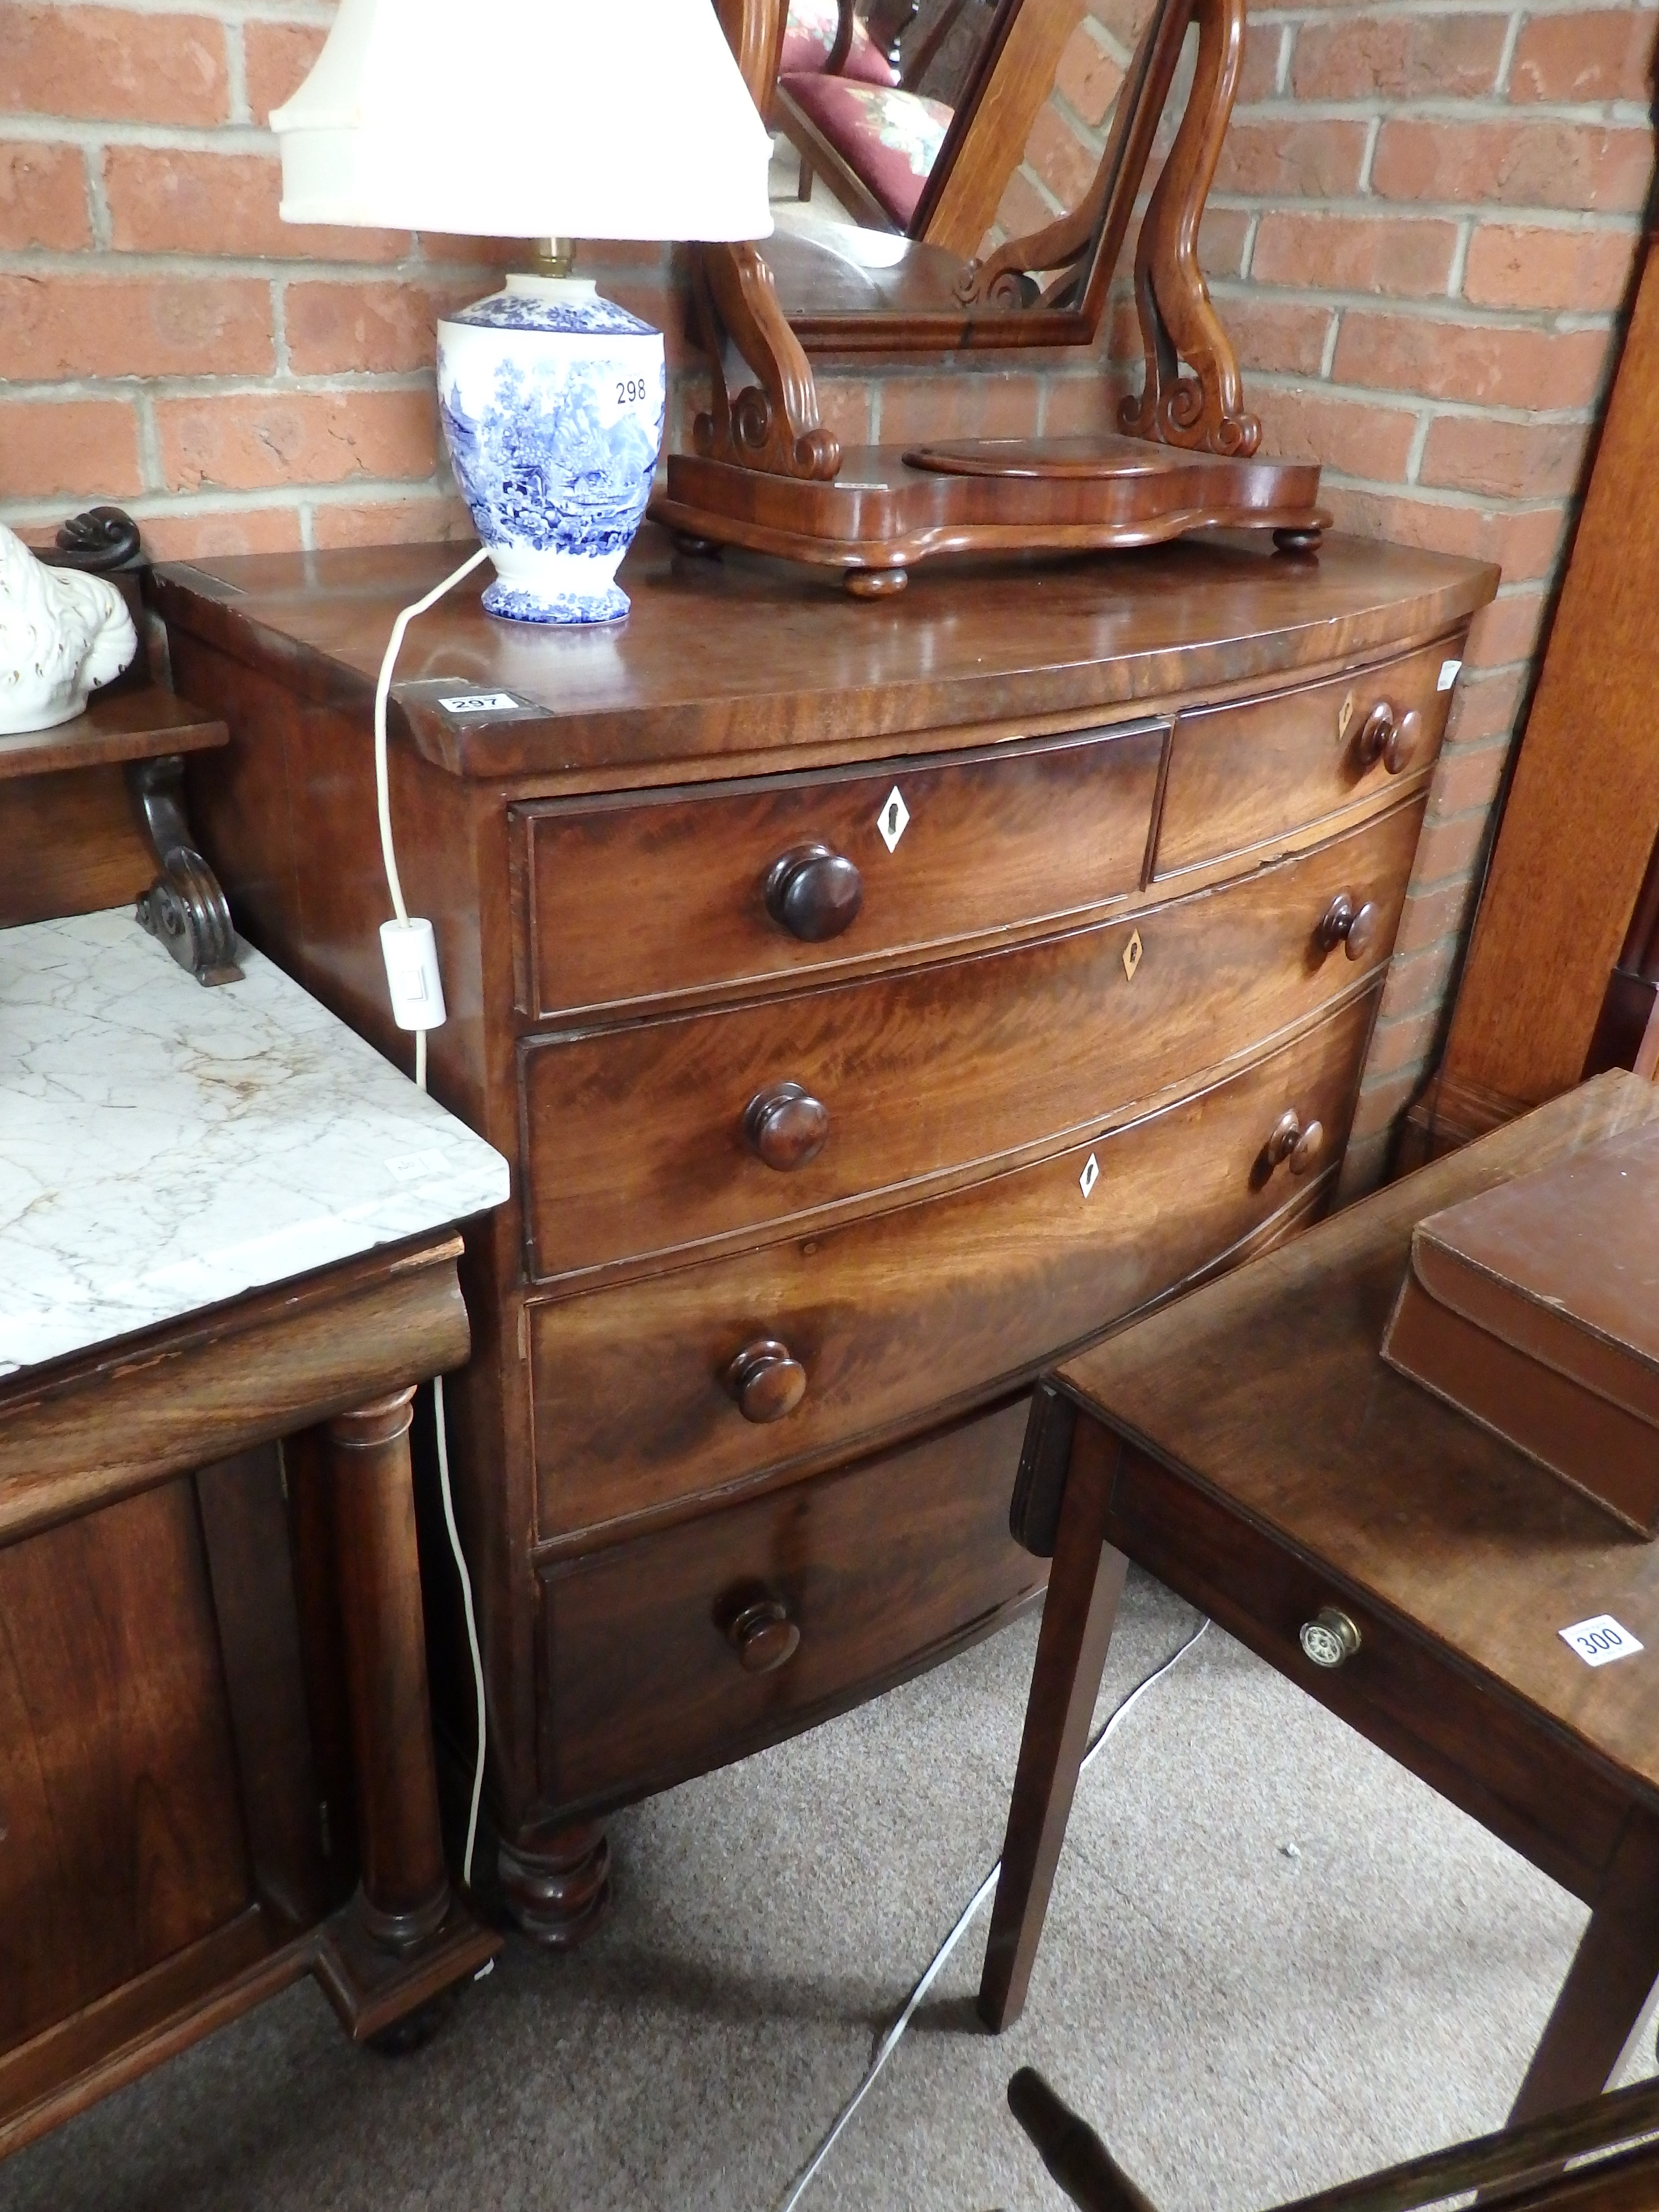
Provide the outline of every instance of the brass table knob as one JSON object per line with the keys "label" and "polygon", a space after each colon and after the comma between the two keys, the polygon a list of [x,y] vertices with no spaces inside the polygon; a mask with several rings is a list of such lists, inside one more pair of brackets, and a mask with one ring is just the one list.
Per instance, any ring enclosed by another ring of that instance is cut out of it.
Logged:
{"label": "brass table knob", "polygon": [[763,883],[763,896],[768,913],[777,924],[803,941],[819,942],[836,937],[852,925],[861,908],[863,879],[854,863],[822,843],[813,842],[791,848],[772,864]]}
{"label": "brass table knob", "polygon": [[1322,1150],[1325,1134],[1322,1122],[1315,1119],[1304,1125],[1296,1109],[1289,1108],[1280,1117],[1264,1149],[1269,1169],[1287,1161],[1292,1176],[1305,1174]]}
{"label": "brass table knob", "polygon": [[1375,945],[1381,924],[1381,909],[1370,900],[1357,907],[1351,894],[1343,891],[1334,898],[1320,921],[1317,933],[1322,947],[1328,952],[1341,942],[1350,959],[1358,961],[1367,957]]}
{"label": "brass table knob", "polygon": [[793,1171],[807,1164],[821,1152],[830,1133],[830,1116],[826,1108],[797,1083],[786,1081],[769,1085],[753,1097],[745,1110],[742,1127],[752,1152],[768,1167],[781,1172]]}
{"label": "brass table knob", "polygon": [[774,1597],[747,1603],[728,1624],[726,1633],[744,1672],[758,1674],[772,1672],[788,1662],[801,1643],[799,1628],[790,1618],[784,1604]]}
{"label": "brass table knob", "polygon": [[1358,1627],[1349,1616],[1334,1607],[1323,1607],[1313,1620],[1304,1624],[1299,1632],[1299,1641],[1305,1656],[1315,1664],[1328,1670],[1342,1666],[1359,1650],[1362,1639]]}
{"label": "brass table knob", "polygon": [[750,1344],[738,1354],[726,1371],[725,1382],[744,1419],[764,1425],[787,1417],[799,1405],[807,1389],[805,1370],[780,1340],[762,1338]]}

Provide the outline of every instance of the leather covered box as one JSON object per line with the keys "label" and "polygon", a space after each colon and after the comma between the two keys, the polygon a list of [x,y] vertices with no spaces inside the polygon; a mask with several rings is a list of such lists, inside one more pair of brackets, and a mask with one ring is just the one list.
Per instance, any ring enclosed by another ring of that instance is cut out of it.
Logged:
{"label": "leather covered box", "polygon": [[1600,1503],[1646,1538],[1659,1530],[1659,1126],[1622,1133],[1539,1172],[1496,1187],[1419,1222],[1413,1234],[1410,1267],[1382,1343],[1389,1363]]}

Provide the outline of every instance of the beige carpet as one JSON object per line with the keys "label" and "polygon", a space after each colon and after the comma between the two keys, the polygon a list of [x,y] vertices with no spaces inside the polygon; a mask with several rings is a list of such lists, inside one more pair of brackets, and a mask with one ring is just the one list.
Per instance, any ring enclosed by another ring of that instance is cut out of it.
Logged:
{"label": "beige carpet", "polygon": [[[351,2051],[317,1991],[302,1986],[0,2167],[0,2212],[773,2212],[864,2070],[873,2046],[999,1850],[1036,1633],[1028,1623],[856,1714],[617,1819],[618,1912],[605,1936],[572,1961],[546,1961],[514,1945],[432,2047],[401,2063]],[[1002,2101],[1013,2068],[1034,2062],[1100,2127],[1164,2212],[1265,2205],[1500,2123],[1583,1922],[1583,1909],[1213,1629],[1124,1723],[1082,1786],[1026,2017],[996,2042],[972,2018],[984,1923],[972,1929],[801,2206],[803,2212],[971,2212],[1062,2204]],[[1194,1616],[1154,1583],[1133,1577],[1101,1711],[1189,1633]]]}

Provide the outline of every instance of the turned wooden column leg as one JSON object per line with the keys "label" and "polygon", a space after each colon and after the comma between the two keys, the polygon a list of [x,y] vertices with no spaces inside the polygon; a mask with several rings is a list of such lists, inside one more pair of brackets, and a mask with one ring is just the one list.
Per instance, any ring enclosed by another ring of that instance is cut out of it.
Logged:
{"label": "turned wooden column leg", "polygon": [[409,1443],[412,1389],[338,1415],[325,1424],[319,1437],[331,1488],[340,1631],[355,1765],[360,1887],[322,1930],[315,1965],[319,1979],[354,2039],[392,2052],[415,2049],[434,2030],[450,1990],[480,1970],[501,1949],[501,1936],[480,1925],[449,1884],[441,1841]]}
{"label": "turned wooden column leg", "polygon": [[332,1418],[325,1429],[331,1474],[348,1695],[355,1751],[363,1922],[377,1940],[397,1947],[415,1943],[435,1931],[445,1917],[451,1896],[441,1835],[409,1445],[414,1389]]}
{"label": "turned wooden column leg", "polygon": [[1023,2010],[1127,1571],[1126,1559],[1102,1540],[1118,1448],[1092,1420],[1079,1419],[1067,1474],[978,2000],[980,2016],[996,2033],[1014,2022]]}
{"label": "turned wooden column leg", "polygon": [[609,1849],[603,1823],[590,1820],[529,1826],[499,1848],[501,1885],[514,1922],[526,1935],[550,1948],[567,1949],[581,1943],[597,1929],[609,1913],[611,1899]]}

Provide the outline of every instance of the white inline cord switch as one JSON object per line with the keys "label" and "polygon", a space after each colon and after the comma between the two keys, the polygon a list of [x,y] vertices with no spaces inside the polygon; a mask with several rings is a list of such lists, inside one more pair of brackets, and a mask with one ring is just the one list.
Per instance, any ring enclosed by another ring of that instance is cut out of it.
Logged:
{"label": "white inline cord switch", "polygon": [[380,926],[380,939],[394,1019],[405,1030],[423,1032],[441,1025],[447,1017],[434,934],[430,922],[423,918],[390,919]]}

